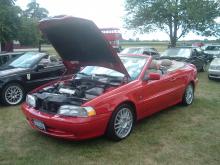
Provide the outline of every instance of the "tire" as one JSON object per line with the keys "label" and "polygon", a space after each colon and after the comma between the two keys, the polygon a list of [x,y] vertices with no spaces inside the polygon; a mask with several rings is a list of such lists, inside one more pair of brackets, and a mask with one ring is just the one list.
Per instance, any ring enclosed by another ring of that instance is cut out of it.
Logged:
{"label": "tire", "polygon": [[187,106],[192,104],[194,99],[194,88],[191,82],[186,88],[183,96],[182,103],[183,105]]}
{"label": "tire", "polygon": [[132,131],[134,126],[135,117],[134,113],[134,109],[130,106],[126,104],[123,104],[117,108],[113,113],[111,119],[110,119],[106,134],[108,138],[115,141],[119,141],[124,139],[128,137]]}
{"label": "tire", "polygon": [[25,93],[24,89],[20,84],[16,83],[9,83],[11,84],[7,84],[3,89],[1,95],[1,97],[3,104],[8,105],[17,105],[21,103],[24,99]]}

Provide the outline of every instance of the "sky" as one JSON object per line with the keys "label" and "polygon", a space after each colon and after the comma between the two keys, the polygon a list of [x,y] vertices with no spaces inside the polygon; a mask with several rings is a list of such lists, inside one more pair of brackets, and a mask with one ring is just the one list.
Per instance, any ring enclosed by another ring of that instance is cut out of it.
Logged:
{"label": "sky", "polygon": [[[122,35],[124,39],[128,39],[130,38],[134,39],[138,38],[141,40],[169,40],[169,38],[167,34],[162,32],[156,32],[148,34],[141,34],[143,35],[137,34],[133,34],[133,32],[124,28],[123,27],[124,22],[123,21],[123,17],[125,17],[124,2],[124,0],[37,0],[37,1],[40,5],[42,7],[46,8],[49,12],[49,16],[62,15],[68,15],[89,19],[93,21],[97,24],[97,26],[101,28],[108,27],[116,27],[121,29]],[[206,39],[206,37],[202,37],[192,33],[190,33],[185,37],[181,39],[184,40]],[[26,9],[26,5],[32,0],[17,0],[16,4],[22,8],[22,9]],[[209,39],[215,39],[214,37],[208,38]]]}

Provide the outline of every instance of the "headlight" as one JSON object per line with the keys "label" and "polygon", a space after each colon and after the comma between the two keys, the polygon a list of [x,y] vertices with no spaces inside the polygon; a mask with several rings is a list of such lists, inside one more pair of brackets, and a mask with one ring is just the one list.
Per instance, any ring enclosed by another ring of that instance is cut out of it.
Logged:
{"label": "headlight", "polygon": [[31,95],[27,95],[26,98],[26,102],[29,106],[34,107],[36,107],[36,101],[35,97]]}
{"label": "headlight", "polygon": [[71,105],[64,105],[60,107],[58,111],[58,114],[66,116],[79,117],[87,117],[96,115],[96,114],[95,110],[91,107],[82,107]]}

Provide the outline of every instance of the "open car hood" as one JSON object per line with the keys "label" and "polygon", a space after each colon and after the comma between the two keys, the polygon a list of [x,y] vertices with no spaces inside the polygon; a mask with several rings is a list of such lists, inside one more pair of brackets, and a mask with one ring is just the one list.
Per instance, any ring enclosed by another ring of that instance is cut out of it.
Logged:
{"label": "open car hood", "polygon": [[99,29],[92,21],[80,18],[73,17],[67,16],[63,16],[59,17],[55,17],[46,19],[40,21],[39,25],[40,29],[43,33],[48,39],[59,54],[63,60],[68,69],[73,69],[76,65],[81,66],[86,66],[90,65],[95,66],[101,66],[109,68],[115,70],[124,74],[129,77],[129,75],[123,64],[118,56],[116,51],[112,47]]}

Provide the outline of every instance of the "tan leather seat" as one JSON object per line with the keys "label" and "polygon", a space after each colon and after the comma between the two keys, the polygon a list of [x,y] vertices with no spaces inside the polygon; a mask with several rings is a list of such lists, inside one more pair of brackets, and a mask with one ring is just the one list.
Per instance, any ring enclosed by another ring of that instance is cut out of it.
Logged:
{"label": "tan leather seat", "polygon": [[172,65],[172,61],[168,59],[164,59],[161,61],[161,65],[165,67],[170,67]]}
{"label": "tan leather seat", "polygon": [[158,73],[162,74],[162,71],[160,70],[160,66],[159,62],[158,64],[156,60],[152,60],[152,61],[148,69],[149,74],[151,72]]}

